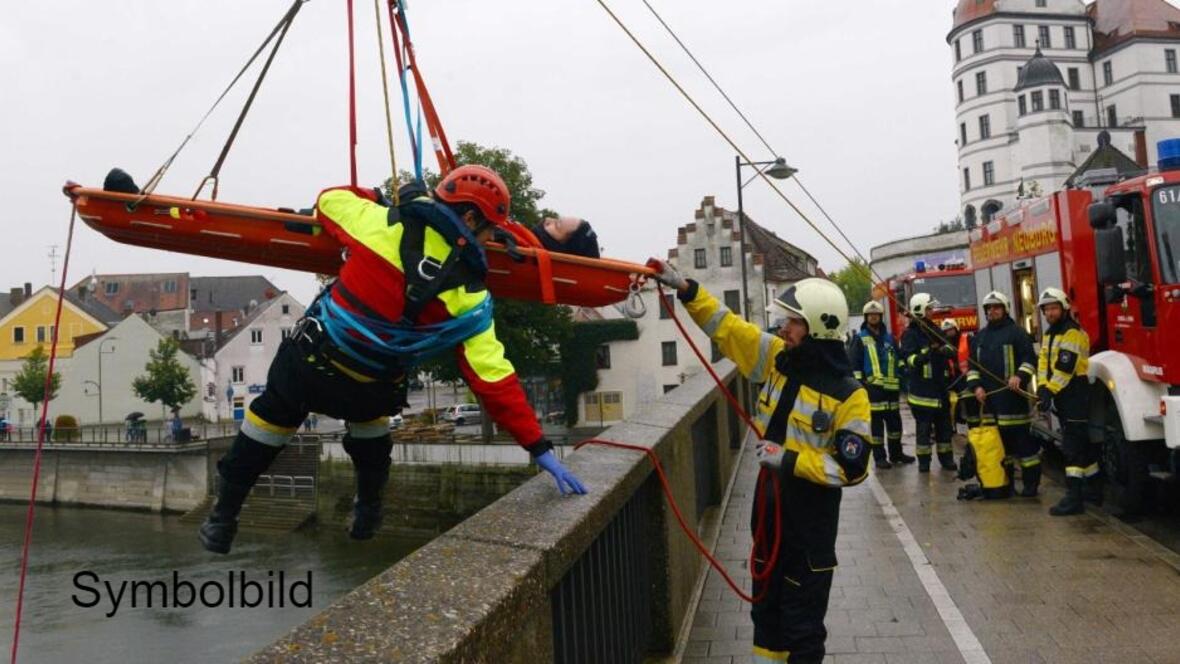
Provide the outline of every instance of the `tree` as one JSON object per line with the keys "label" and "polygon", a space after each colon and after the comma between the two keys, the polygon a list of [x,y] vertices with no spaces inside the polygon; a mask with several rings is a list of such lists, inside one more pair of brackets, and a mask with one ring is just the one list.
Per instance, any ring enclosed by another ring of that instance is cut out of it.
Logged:
{"label": "tree", "polygon": [[161,402],[162,414],[166,408],[177,409],[189,401],[196,395],[197,389],[191,378],[188,369],[178,360],[179,343],[173,338],[161,338],[155,349],[149,351],[150,359],[145,366],[146,373],[134,379],[132,385],[133,392],[141,399],[148,402]]}
{"label": "tree", "polygon": [[830,279],[838,285],[844,293],[849,305],[849,309],[852,314],[858,314],[870,298],[872,289],[872,277],[868,267],[860,258],[854,258],[848,265],[830,275]]}
{"label": "tree", "polygon": [[57,395],[61,385],[61,376],[60,372],[54,372],[50,384],[50,388],[47,395],[45,388],[46,377],[48,370],[48,357],[43,346],[37,346],[26,358],[20,371],[13,380],[12,387],[14,393],[32,404],[36,413],[39,404],[45,401],[52,401]]}
{"label": "tree", "polygon": [[968,230],[961,216],[958,216],[952,220],[940,222],[934,229],[937,234],[942,234],[964,230]]}

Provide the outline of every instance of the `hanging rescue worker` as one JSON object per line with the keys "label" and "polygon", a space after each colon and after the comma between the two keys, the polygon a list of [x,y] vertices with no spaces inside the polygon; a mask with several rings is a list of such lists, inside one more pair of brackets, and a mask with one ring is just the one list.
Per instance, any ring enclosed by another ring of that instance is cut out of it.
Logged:
{"label": "hanging rescue worker", "polygon": [[1047,287],[1041,295],[1038,304],[1048,325],[1041,345],[1037,369],[1038,384],[1037,393],[1039,411],[1048,412],[1051,406],[1055,407],[1062,435],[1063,450],[1065,457],[1066,493],[1059,503],[1048,510],[1052,516],[1083,514],[1085,495],[1093,493],[1100,496],[1102,491],[1096,447],[1090,442],[1088,432],[1089,384],[1088,374],[1089,339],[1087,334],[1070,315],[1070,303],[1064,291]]}
{"label": "hanging rescue worker", "polygon": [[938,305],[929,293],[916,293],[911,298],[908,312],[911,320],[901,339],[901,358],[908,368],[908,385],[907,400],[916,423],[916,450],[920,472],[929,473],[935,444],[940,467],[944,470],[957,470],[952,447],[952,431],[947,394],[951,381],[951,362],[958,352],[942,335],[938,324],[931,319],[931,310]]}
{"label": "hanging rescue worker", "polygon": [[[915,458],[904,453],[902,445],[902,428],[899,405],[899,381],[897,371],[897,348],[894,339],[883,324],[884,309],[880,303],[870,300],[862,309],[864,320],[858,333],[852,337],[849,350],[849,357],[855,378],[865,386],[869,397],[871,414],[872,453],[877,469],[887,469],[896,464],[907,464],[915,462]],[[886,453],[886,439],[888,443],[888,459]]]}
{"label": "hanging rescue worker", "polygon": [[[832,282],[817,278],[803,279],[784,291],[770,308],[785,318],[774,335],[732,313],[695,281],[686,279],[667,263],[652,258],[658,281],[675,289],[692,318],[751,382],[762,384],[754,419],[764,434],[756,449],[760,464],[780,476],[780,506],[781,549],[774,563],[756,558],[755,563],[775,565],[767,581],[755,583],[754,594],[762,592],[761,583],[770,583],[765,595],[751,610],[754,627],[754,662],[819,663],[824,658],[826,633],[824,623],[836,560],[835,547],[842,487],[860,484],[868,475],[870,409],[867,391],[854,379],[843,343],[848,322],[848,306],[842,290]],[[759,501],[767,501],[768,482],[756,492],[752,531],[774,532],[773,509],[763,510],[767,522],[756,523]]]}
{"label": "hanging rescue worker", "polygon": [[208,551],[227,554],[236,533],[239,513],[250,490],[312,410],[348,422],[342,446],[354,464],[357,486],[350,537],[361,540],[372,538],[381,523],[382,493],[388,479],[392,444],[388,434],[388,418],[406,405],[406,370],[432,355],[454,347],[461,372],[492,418],[529,452],[540,467],[553,475],[561,492],[586,493],[580,481],[556,459],[497,337],[492,320],[492,300],[484,284],[487,267],[481,244],[497,225],[506,224],[511,195],[503,180],[489,168],[466,164],[446,174],[432,195],[418,182],[402,188],[399,207],[381,206],[378,191],[347,187],[329,189],[320,194],[315,214],[326,230],[346,247],[347,257],[337,280],[315,300],[290,337],[283,341],[269,369],[265,392],[252,402],[235,442],[218,464],[220,479],[215,507],[200,529],[200,540]]}
{"label": "hanging rescue worker", "polygon": [[1036,497],[1041,477],[1040,445],[1031,435],[1029,401],[1024,395],[1034,375],[1037,358],[1032,339],[1010,316],[1010,299],[1002,293],[993,290],[984,297],[982,304],[987,321],[986,326],[975,334],[970,346],[970,357],[980,366],[970,365],[967,374],[967,386],[982,408],[982,412],[969,417],[969,423],[997,424],[1002,439],[1005,453],[1005,470],[1011,479],[1016,465],[1021,466],[1022,488],[1020,495],[1024,497]]}

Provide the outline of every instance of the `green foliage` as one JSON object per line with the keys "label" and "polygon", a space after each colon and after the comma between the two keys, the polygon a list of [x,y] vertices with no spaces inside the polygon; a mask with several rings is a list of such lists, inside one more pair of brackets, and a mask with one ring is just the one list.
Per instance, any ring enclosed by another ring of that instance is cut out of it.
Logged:
{"label": "green foliage", "polygon": [[967,230],[967,226],[965,224],[963,218],[960,216],[950,221],[940,222],[934,229],[936,234],[942,234],[965,230]]}
{"label": "green foliage", "polygon": [[872,282],[871,274],[866,264],[861,260],[857,258],[843,268],[829,275],[830,279],[838,285],[844,293],[848,303],[850,314],[859,314],[864,305],[871,298]]}
{"label": "green foliage", "polygon": [[573,426],[577,423],[579,397],[582,393],[595,390],[598,384],[597,362],[597,349],[600,345],[617,340],[637,340],[639,335],[638,328],[634,320],[617,319],[612,320],[577,323],[573,325],[573,333],[561,346],[561,378],[565,409],[565,419],[567,426]]}
{"label": "green foliage", "polygon": [[71,415],[60,415],[55,418],[53,427],[53,439],[56,441],[73,441],[79,439],[78,424],[77,419]]}
{"label": "green foliage", "polygon": [[179,343],[171,338],[162,338],[155,349],[149,351],[150,359],[145,366],[146,373],[134,379],[132,386],[133,392],[140,398],[148,402],[160,402],[163,407],[178,408],[192,399],[196,394],[196,387],[191,378],[188,370],[178,359]]}
{"label": "green foliage", "polygon": [[50,384],[50,388],[47,396],[45,389],[46,376],[48,372],[48,357],[43,346],[38,346],[26,357],[21,370],[12,381],[12,388],[15,394],[32,404],[36,412],[38,404],[47,401],[52,401],[58,394],[61,384],[61,372],[54,372]]}

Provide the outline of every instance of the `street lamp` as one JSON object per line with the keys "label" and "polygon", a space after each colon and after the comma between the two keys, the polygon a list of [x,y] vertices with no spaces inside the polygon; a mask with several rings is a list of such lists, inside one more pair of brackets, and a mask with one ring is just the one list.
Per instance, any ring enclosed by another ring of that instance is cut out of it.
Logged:
{"label": "street lamp", "polygon": [[738,206],[737,210],[739,226],[742,299],[742,313],[744,320],[750,321],[746,260],[746,239],[744,220],[743,197],[742,193],[744,188],[749,182],[742,183],[742,167],[749,166],[756,168],[764,166],[769,167],[759,171],[776,179],[785,180],[795,175],[798,171],[786,163],[784,158],[779,157],[771,161],[755,162],[744,162],[739,154],[735,159],[735,166],[737,186]]}
{"label": "street lamp", "polygon": [[109,337],[104,339],[99,343],[98,350],[98,378],[97,382],[98,400],[98,415],[99,425],[102,426],[103,422],[102,376],[102,354],[113,354],[116,350],[113,344],[109,350],[104,350],[103,346],[106,342],[118,340],[118,337]]}

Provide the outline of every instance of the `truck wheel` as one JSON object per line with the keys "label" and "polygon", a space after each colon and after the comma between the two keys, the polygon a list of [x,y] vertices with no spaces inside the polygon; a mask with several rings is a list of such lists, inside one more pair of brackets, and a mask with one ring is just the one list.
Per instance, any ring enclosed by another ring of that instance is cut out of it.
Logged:
{"label": "truck wheel", "polygon": [[1143,512],[1145,491],[1149,477],[1145,453],[1140,442],[1130,442],[1126,440],[1120,416],[1113,398],[1107,394],[1103,422],[1103,433],[1102,468],[1110,482],[1116,504],[1128,515],[1137,515]]}

